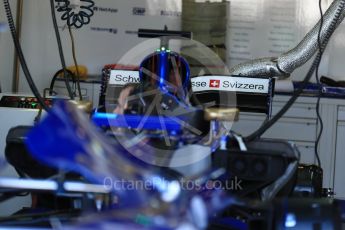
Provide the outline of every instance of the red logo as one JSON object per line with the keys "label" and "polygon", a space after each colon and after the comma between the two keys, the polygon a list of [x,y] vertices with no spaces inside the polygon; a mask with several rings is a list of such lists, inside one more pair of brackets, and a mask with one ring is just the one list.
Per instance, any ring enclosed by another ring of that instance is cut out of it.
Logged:
{"label": "red logo", "polygon": [[220,80],[210,80],[210,88],[220,88]]}

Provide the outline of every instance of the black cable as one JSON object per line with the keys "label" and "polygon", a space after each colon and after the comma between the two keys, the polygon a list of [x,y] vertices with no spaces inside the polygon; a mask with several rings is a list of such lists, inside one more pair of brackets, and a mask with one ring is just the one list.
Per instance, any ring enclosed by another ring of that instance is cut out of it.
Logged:
{"label": "black cable", "polygon": [[[14,225],[24,223],[28,223],[45,220],[48,220],[53,217],[57,218],[72,217],[79,216],[81,211],[77,210],[72,210],[68,209],[70,210],[62,210],[46,212],[42,213],[26,214],[21,214],[15,215],[8,217],[0,217],[0,222],[2,226],[7,225]],[[29,220],[27,219],[31,218],[34,220]],[[39,218],[35,220],[34,218]]]}
{"label": "black cable", "polygon": [[[54,75],[50,85],[49,91],[49,95],[51,96],[53,95],[55,83],[59,76],[61,74],[65,71],[61,69],[60,71],[59,69],[59,71],[54,74],[56,75]],[[70,77],[71,76],[72,78],[73,83],[75,81],[73,73],[69,70],[67,70],[67,71]]]}
{"label": "black cable", "polygon": [[54,28],[55,33],[57,41],[60,59],[62,67],[62,68],[64,71],[64,79],[69,96],[72,99],[70,100],[74,100],[74,95],[70,86],[69,81],[66,64],[63,52],[63,49],[60,35],[56,18],[54,0],[50,0],[51,11]]}
{"label": "black cable", "polygon": [[307,84],[313,76],[316,69],[320,64],[323,55],[323,51],[324,51],[332,35],[337,27],[338,22],[341,16],[342,12],[345,8],[345,0],[340,2],[340,5],[336,12],[335,16],[326,34],[324,42],[320,47],[322,52],[318,52],[316,57],[305,78],[302,83],[302,86],[296,90],[293,95],[287,103],[272,119],[265,123],[256,131],[252,134],[243,139],[247,142],[252,141],[260,137],[278,121],[291,107],[302,93]]}
{"label": "black cable", "polygon": [[319,144],[323,133],[324,127],[323,121],[320,112],[320,103],[322,91],[322,85],[320,90],[317,101],[316,112],[317,110],[317,117],[319,122],[320,128],[317,138],[315,142],[315,154],[319,168],[320,167],[322,166],[321,163],[318,146]]}
{"label": "black cable", "polygon": [[16,51],[22,67],[23,72],[25,76],[29,86],[32,92],[37,99],[40,105],[44,110],[48,111],[49,109],[44,100],[40,94],[33,80],[27,65],[19,40],[17,36],[16,28],[15,25],[10,5],[9,0],[3,0],[5,10],[12,37]]}
{"label": "black cable", "polygon": [[[320,127],[320,129],[317,138],[315,142],[315,156],[317,160],[318,166],[321,167],[321,163],[318,146],[323,132],[324,126],[322,118],[320,112],[320,102],[322,94],[322,86],[320,83],[319,71],[320,69],[320,62],[316,70],[316,78],[318,89],[318,94],[317,98],[316,111],[317,117]],[[324,50],[322,50],[322,46],[321,37],[322,27],[324,23],[324,16],[322,8],[322,2],[323,1],[319,0],[319,7],[321,18],[320,31],[319,29],[318,40],[319,52],[324,52]]]}

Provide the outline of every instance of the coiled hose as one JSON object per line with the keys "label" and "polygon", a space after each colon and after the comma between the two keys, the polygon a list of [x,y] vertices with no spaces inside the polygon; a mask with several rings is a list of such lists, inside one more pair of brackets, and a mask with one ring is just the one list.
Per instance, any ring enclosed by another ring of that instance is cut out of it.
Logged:
{"label": "coiled hose", "polygon": [[73,27],[80,28],[85,25],[89,24],[91,20],[91,18],[94,14],[94,12],[93,8],[95,4],[93,0],[80,0],[81,3],[83,3],[80,7],[79,13],[75,13],[73,9],[69,0],[55,0],[59,5],[57,9],[58,12],[62,12],[63,13],[61,17],[62,20],[67,22],[68,27]]}

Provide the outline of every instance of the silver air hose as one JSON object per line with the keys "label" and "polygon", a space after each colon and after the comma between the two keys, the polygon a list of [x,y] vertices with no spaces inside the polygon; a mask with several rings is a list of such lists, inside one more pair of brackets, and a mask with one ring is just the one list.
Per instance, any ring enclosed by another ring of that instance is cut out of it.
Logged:
{"label": "silver air hose", "polygon": [[[233,67],[230,71],[231,75],[236,75],[258,77],[277,77],[281,79],[289,77],[293,71],[304,64],[311,59],[318,49],[318,35],[320,30],[321,20],[305,37],[295,48],[283,54],[279,57],[263,58],[250,61]],[[338,26],[343,20],[345,16],[345,11],[343,10],[345,2],[342,0],[335,0],[326,12],[324,18],[323,26],[321,32],[321,42],[325,48],[330,37]]]}
{"label": "silver air hose", "polygon": [[[296,90],[291,98],[283,108],[270,120],[263,124],[259,129],[249,136],[244,139],[248,142],[252,141],[258,138],[274,125],[290,108],[301,94],[305,86],[311,79],[317,67],[320,63],[322,58],[323,53],[332,35],[338,26],[344,18],[345,12],[345,0],[335,0],[327,11],[327,19],[324,19],[325,22],[323,27],[321,36],[322,38],[320,50],[317,55],[305,78],[302,83],[304,83],[302,87]],[[301,65],[302,65],[303,61],[307,61],[306,57],[311,57],[317,51],[311,52],[308,51],[307,53],[305,49],[298,48],[304,45],[309,45],[310,48],[313,48],[316,44],[316,51],[318,48],[318,33],[314,31],[320,28],[320,22],[314,28],[307,36],[297,47],[297,48],[289,52],[285,55],[283,55],[285,64],[280,67],[285,69],[285,71],[290,70]],[[304,53],[299,59],[291,57],[293,61],[287,59],[292,52],[297,52],[297,50],[303,50],[298,54]],[[332,14],[334,18],[330,19]]]}

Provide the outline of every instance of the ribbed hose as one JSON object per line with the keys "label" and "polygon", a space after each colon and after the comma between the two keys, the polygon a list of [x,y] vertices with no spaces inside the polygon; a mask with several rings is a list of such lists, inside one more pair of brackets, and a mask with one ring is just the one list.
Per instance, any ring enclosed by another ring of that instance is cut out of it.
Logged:
{"label": "ribbed hose", "polygon": [[47,111],[49,110],[48,106],[46,105],[44,100],[38,90],[33,80],[29,70],[24,56],[22,50],[17,34],[15,25],[9,1],[7,0],[3,0],[5,10],[12,37],[16,51],[22,67],[22,69],[27,81],[32,92],[37,99],[42,108]]}
{"label": "ribbed hose", "polygon": [[255,132],[249,136],[245,138],[245,141],[249,142],[254,140],[260,137],[278,121],[291,107],[302,93],[306,85],[310,80],[313,76],[316,69],[319,65],[321,61],[323,53],[330,39],[340,22],[341,17],[342,13],[345,9],[345,0],[341,0],[339,4],[334,18],[332,21],[331,25],[327,31],[325,37],[324,41],[321,45],[320,50],[315,59],[305,78],[302,83],[302,87],[297,90],[292,97],[288,102],[272,119],[267,122]]}
{"label": "ribbed hose", "polygon": [[60,59],[62,67],[64,74],[64,79],[69,96],[73,101],[74,99],[74,95],[70,86],[68,73],[67,71],[67,67],[65,61],[64,56],[61,39],[57,23],[55,11],[55,7],[54,0],[50,0],[51,11],[54,29],[57,41]]}
{"label": "ribbed hose", "polygon": [[76,51],[74,38],[73,34],[72,29],[69,25],[68,28],[71,40],[72,50],[72,56],[76,70],[76,78],[77,78],[76,82],[79,96],[79,100],[82,101],[83,101],[83,96],[81,90],[80,77],[79,68],[76,56]]}
{"label": "ribbed hose", "polygon": [[100,88],[100,94],[99,105],[96,105],[99,107],[100,111],[101,112],[105,112],[106,102],[106,94],[108,86],[109,78],[109,69],[103,69],[102,74],[102,80]]}

